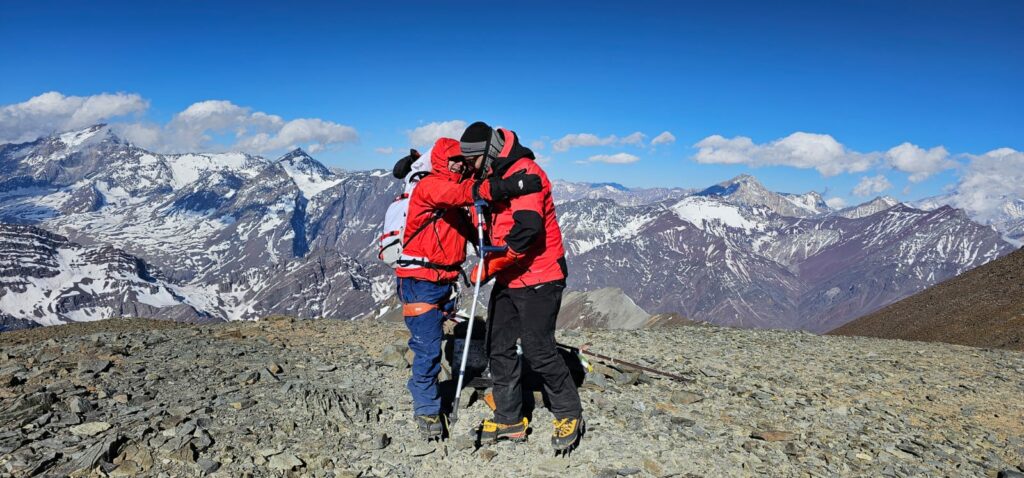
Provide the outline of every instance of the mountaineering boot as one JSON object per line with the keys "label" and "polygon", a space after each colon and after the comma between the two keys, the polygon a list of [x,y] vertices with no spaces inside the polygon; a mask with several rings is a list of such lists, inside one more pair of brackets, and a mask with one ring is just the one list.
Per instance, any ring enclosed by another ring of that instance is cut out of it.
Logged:
{"label": "mountaineering boot", "polygon": [[478,440],[480,444],[493,444],[500,440],[525,441],[527,438],[528,422],[528,418],[523,418],[520,422],[513,424],[502,424],[489,420],[484,420],[477,431]]}
{"label": "mountaineering boot", "polygon": [[429,440],[442,438],[445,426],[443,415],[415,415],[414,420],[423,437]]}
{"label": "mountaineering boot", "polygon": [[585,425],[584,420],[580,417],[570,417],[566,418],[553,420],[554,430],[551,440],[553,449],[557,452],[567,451],[573,448],[579,441],[585,430]]}

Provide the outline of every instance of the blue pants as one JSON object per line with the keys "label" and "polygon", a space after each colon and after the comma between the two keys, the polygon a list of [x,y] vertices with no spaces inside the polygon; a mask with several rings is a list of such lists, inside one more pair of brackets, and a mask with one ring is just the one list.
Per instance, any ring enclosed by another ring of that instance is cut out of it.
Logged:
{"label": "blue pants", "polygon": [[[412,367],[412,375],[408,382],[408,387],[412,395],[415,415],[435,415],[440,413],[441,405],[437,377],[440,372],[443,313],[440,308],[434,308],[420,315],[405,317],[405,322],[411,334],[408,344],[415,355]],[[448,302],[452,288],[452,284],[441,284],[409,278],[398,278],[397,284],[399,299],[403,304],[418,303],[438,304],[442,308]]]}

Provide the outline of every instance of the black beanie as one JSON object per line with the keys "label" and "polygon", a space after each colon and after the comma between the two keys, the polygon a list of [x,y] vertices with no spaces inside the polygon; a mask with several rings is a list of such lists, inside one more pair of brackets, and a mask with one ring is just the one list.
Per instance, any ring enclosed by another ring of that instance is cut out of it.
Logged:
{"label": "black beanie", "polygon": [[472,143],[479,142],[486,142],[489,138],[492,132],[492,128],[484,122],[479,121],[473,123],[466,128],[460,139],[460,142]]}

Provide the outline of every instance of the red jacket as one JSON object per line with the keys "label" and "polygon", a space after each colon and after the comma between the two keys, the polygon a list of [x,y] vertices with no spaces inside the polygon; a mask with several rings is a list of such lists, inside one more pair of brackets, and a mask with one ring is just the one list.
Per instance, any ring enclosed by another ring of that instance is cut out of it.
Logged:
{"label": "red jacket", "polygon": [[495,278],[498,283],[513,288],[522,288],[553,281],[565,279],[567,274],[561,233],[556,217],[550,181],[538,164],[531,157],[522,157],[500,172],[502,178],[506,178],[521,170],[540,176],[542,183],[542,191],[491,204],[491,243],[498,246],[507,245],[514,255],[519,255],[512,264],[497,272]]}
{"label": "red jacket", "polygon": [[[461,266],[466,258],[467,237],[475,237],[475,231],[468,214],[462,207],[473,204],[472,193],[473,181],[460,181],[460,176],[448,170],[448,158],[460,155],[459,141],[448,138],[441,138],[434,145],[431,155],[431,173],[420,180],[410,196],[404,238],[403,258],[425,261],[446,268],[442,269],[413,265],[405,265],[396,269],[396,276],[435,282],[451,282],[457,280]],[[439,210],[442,216],[430,222]],[[413,237],[417,230],[421,231]]]}

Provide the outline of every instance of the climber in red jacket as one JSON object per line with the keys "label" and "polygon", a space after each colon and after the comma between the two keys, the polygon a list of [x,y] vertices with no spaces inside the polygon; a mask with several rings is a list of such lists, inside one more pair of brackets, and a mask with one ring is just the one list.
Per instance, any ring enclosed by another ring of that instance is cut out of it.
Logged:
{"label": "climber in red jacket", "polygon": [[[551,444],[558,453],[576,445],[583,434],[582,408],[576,385],[563,358],[558,354],[554,334],[567,272],[562,236],[556,218],[550,183],[545,173],[536,162],[533,152],[520,144],[514,132],[502,128],[494,129],[481,121],[469,126],[461,137],[460,152],[480,167],[485,177],[510,179],[524,174],[540,176],[542,186],[541,191],[491,203],[489,238],[493,246],[508,246],[505,252],[488,256],[483,280],[495,278],[488,309],[489,362],[496,408],[493,420],[485,420],[479,431],[480,441],[489,442],[501,439],[524,440],[529,424],[522,411],[521,368],[515,342],[521,343],[523,357],[531,370],[540,376],[555,419]],[[475,269],[469,276],[475,281]]]}
{"label": "climber in red jacket", "polygon": [[[403,314],[411,335],[409,346],[415,356],[408,386],[414,401],[414,422],[427,439],[440,438],[444,432],[437,378],[440,368],[443,309],[450,301],[454,285],[461,273],[461,267],[466,257],[467,238],[474,238],[477,234],[463,206],[473,205],[474,191],[486,200],[505,200],[514,196],[541,190],[540,176],[522,173],[512,179],[494,178],[482,180],[471,180],[472,167],[461,154],[458,140],[443,137],[435,143],[431,153],[431,172],[420,180],[410,195],[403,240],[404,248],[396,270],[398,294],[403,306]],[[399,161],[395,170],[403,163],[409,163],[408,157]]]}

